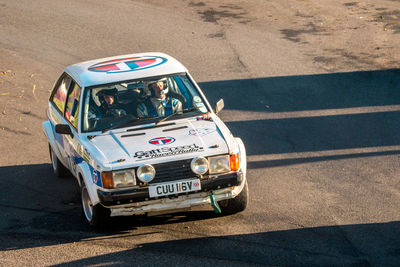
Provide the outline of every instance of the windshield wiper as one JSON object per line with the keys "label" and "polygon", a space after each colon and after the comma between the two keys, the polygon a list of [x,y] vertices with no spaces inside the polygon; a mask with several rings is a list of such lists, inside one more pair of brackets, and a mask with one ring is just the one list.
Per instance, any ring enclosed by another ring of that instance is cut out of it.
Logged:
{"label": "windshield wiper", "polygon": [[116,128],[120,128],[127,125],[132,124],[130,123],[145,121],[151,119],[156,118],[156,116],[150,116],[152,117],[139,118],[135,118],[127,121],[120,124],[115,125],[102,130],[102,133],[112,130]]}
{"label": "windshield wiper", "polygon": [[197,110],[195,111],[199,110],[195,107],[193,107],[191,108],[184,109],[181,111],[177,111],[179,112],[172,113],[167,116],[162,118],[154,123],[156,124],[154,125],[157,125],[162,122],[176,115],[182,115],[182,114],[191,112]]}

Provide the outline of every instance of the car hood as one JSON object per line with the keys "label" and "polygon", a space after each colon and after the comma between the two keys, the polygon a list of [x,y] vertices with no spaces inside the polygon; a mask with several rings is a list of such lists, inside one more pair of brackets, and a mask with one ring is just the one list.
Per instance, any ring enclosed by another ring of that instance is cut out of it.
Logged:
{"label": "car hood", "polygon": [[106,134],[99,135],[92,139],[90,143],[94,146],[97,156],[93,155],[97,159],[97,163],[101,165],[106,169],[119,169],[132,167],[147,163],[151,164],[193,158],[197,156],[209,156],[230,153],[225,138],[214,121],[202,120],[184,120],[179,122],[167,122],[162,125],[154,127],[150,127],[127,129],[121,131],[121,129],[111,131]]}

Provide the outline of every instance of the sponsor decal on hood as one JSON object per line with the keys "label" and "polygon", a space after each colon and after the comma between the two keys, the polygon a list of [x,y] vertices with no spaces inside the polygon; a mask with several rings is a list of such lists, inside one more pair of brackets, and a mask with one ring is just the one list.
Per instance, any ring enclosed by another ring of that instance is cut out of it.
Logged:
{"label": "sponsor decal on hood", "polygon": [[158,138],[154,138],[150,140],[149,139],[149,143],[155,145],[162,145],[171,144],[175,142],[175,138],[171,137],[156,137]]}

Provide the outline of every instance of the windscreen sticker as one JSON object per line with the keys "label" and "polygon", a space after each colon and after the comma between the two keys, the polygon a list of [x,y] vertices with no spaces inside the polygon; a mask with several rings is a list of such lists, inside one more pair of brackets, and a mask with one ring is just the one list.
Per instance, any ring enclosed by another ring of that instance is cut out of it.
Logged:
{"label": "windscreen sticker", "polygon": [[200,97],[198,96],[194,96],[193,99],[193,101],[198,103],[201,102],[202,102]]}
{"label": "windscreen sticker", "polygon": [[175,142],[175,138],[171,137],[156,137],[158,138],[154,138],[150,140],[149,139],[149,143],[155,145],[162,145],[171,144]]}
{"label": "windscreen sticker", "polygon": [[192,130],[189,131],[189,135],[196,136],[203,136],[207,135],[216,131],[215,129],[205,128],[200,128]]}
{"label": "windscreen sticker", "polygon": [[150,158],[154,158],[163,157],[181,154],[199,152],[204,151],[203,147],[197,146],[196,144],[192,144],[192,145],[179,146],[175,147],[163,147],[163,148],[146,151],[139,151],[135,153],[134,157],[139,159],[141,160],[145,160]]}
{"label": "windscreen sticker", "polygon": [[162,57],[156,56],[145,56],[141,57],[124,58],[113,60],[111,60],[95,64],[89,67],[88,70],[94,72],[104,72],[108,74],[135,71],[146,69],[158,66],[167,62],[167,59]]}
{"label": "windscreen sticker", "polygon": [[195,106],[201,108],[199,107],[204,107],[204,104],[202,103],[195,103]]}

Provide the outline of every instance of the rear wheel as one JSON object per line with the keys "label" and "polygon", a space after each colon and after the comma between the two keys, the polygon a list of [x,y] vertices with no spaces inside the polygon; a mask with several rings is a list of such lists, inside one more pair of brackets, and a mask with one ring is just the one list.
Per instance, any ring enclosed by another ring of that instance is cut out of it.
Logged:
{"label": "rear wheel", "polygon": [[110,210],[106,208],[105,208],[99,204],[93,206],[89,196],[88,191],[84,182],[82,181],[81,193],[82,207],[82,211],[84,216],[89,224],[90,225],[94,227],[98,227],[105,226],[107,223],[110,217]]}
{"label": "rear wheel", "polygon": [[65,177],[69,175],[69,171],[61,162],[58,158],[57,156],[52,149],[50,145],[49,146],[49,151],[50,157],[52,164],[53,170],[56,176],[59,177]]}
{"label": "rear wheel", "polygon": [[243,188],[241,192],[235,198],[231,199],[225,200],[218,202],[219,206],[221,210],[222,214],[232,214],[240,212],[246,209],[248,201],[248,188],[247,179]]}

